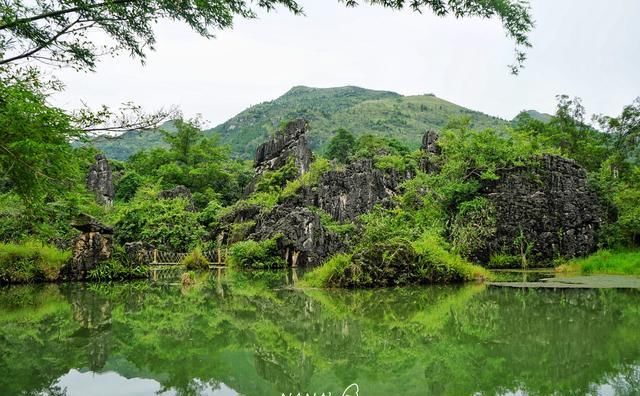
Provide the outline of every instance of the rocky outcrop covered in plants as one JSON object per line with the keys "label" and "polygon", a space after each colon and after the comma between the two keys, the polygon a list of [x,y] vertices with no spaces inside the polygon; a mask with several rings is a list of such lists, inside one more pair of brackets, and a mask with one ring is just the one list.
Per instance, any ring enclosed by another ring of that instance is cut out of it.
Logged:
{"label": "rocky outcrop covered in plants", "polygon": [[254,164],[256,176],[262,175],[265,171],[272,171],[282,167],[292,158],[299,171],[299,175],[307,172],[314,156],[308,146],[306,134],[308,127],[308,122],[303,119],[297,119],[289,122],[268,141],[258,147],[256,151]]}
{"label": "rocky outcrop covered in plants", "polygon": [[342,236],[327,229],[322,223],[321,217],[318,212],[305,207],[298,207],[286,205],[278,205],[271,211],[258,217],[256,223],[255,230],[250,238],[257,240],[265,240],[277,236],[277,247],[280,254],[290,266],[302,266],[318,264],[333,253],[340,250],[344,245]]}
{"label": "rocky outcrop covered in plants", "polygon": [[90,271],[98,266],[99,263],[111,259],[114,245],[113,238],[113,229],[101,223],[91,216],[84,215],[73,221],[72,226],[82,233],[76,237],[73,243],[73,252],[71,261],[63,270],[64,275],[70,279],[86,279]]}
{"label": "rocky outcrop covered in plants", "polygon": [[592,252],[596,246],[597,233],[604,221],[604,212],[603,207],[596,193],[588,184],[586,171],[574,161],[553,155],[545,155],[526,166],[521,166],[501,171],[499,180],[485,186],[483,192],[495,209],[495,236],[487,240],[486,244],[476,255],[486,260],[493,254],[506,254],[540,262],[548,261],[560,256],[565,257],[581,256]]}
{"label": "rocky outcrop covered in plants", "polygon": [[[265,211],[252,204],[239,205],[223,216],[215,232],[218,238],[222,235],[225,243],[233,243],[243,239],[262,241],[277,237],[279,254],[292,266],[317,265],[333,254],[345,248],[347,235],[354,227],[340,224],[353,222],[358,216],[369,211],[376,205],[392,206],[392,197],[397,193],[398,185],[412,175],[391,169],[387,170],[377,169],[369,158],[353,162],[342,169],[334,169],[318,175],[314,182],[303,185],[294,193],[281,199],[276,206]],[[258,149],[255,162],[257,186],[262,184],[260,177],[289,165],[292,157],[301,174],[309,172],[312,156],[305,136],[307,121],[297,120],[288,124],[283,131]]]}
{"label": "rocky outcrop covered in plants", "polygon": [[173,188],[167,190],[163,190],[158,193],[158,199],[175,199],[179,198],[187,200],[189,203],[187,209],[191,210],[195,210],[195,206],[193,202],[192,192],[186,186],[178,185]]}
{"label": "rocky outcrop covered in plants", "polygon": [[434,172],[439,170],[433,158],[441,154],[441,150],[438,144],[439,135],[436,131],[428,130],[423,136],[422,140],[421,149],[423,153],[423,157],[421,158],[420,165],[421,170],[428,173]]}
{"label": "rocky outcrop covered in plants", "polygon": [[97,202],[104,205],[112,205],[115,193],[112,177],[112,171],[108,161],[104,154],[97,154],[95,157],[95,163],[91,166],[86,178],[86,182],[87,188],[95,194]]}

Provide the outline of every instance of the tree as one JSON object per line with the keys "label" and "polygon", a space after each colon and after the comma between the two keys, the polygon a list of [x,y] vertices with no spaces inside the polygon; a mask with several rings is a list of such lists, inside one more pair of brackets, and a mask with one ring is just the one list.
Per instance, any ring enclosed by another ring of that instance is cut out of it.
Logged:
{"label": "tree", "polygon": [[356,142],[354,136],[349,132],[343,128],[339,128],[334,136],[330,141],[327,149],[326,154],[329,159],[335,159],[342,163],[346,163],[353,152],[354,151]]}
{"label": "tree", "polygon": [[[166,0],[62,0],[6,1],[0,2],[0,65],[12,64],[28,59],[61,65],[70,65],[79,69],[93,70],[100,55],[124,51],[144,61],[146,49],[152,49],[155,43],[154,24],[163,18],[185,23],[195,31],[205,37],[213,37],[215,31],[232,27],[234,17],[256,18],[258,9],[269,11],[280,5],[295,14],[302,14],[302,7],[294,0],[262,0],[255,2],[256,6],[245,0],[174,1]],[[500,19],[506,31],[506,35],[514,40],[516,45],[516,63],[510,67],[516,74],[526,58],[522,49],[530,46],[528,35],[534,25],[527,2],[511,0],[411,0],[368,0],[370,4],[396,9],[409,8],[416,12],[430,11],[439,16],[494,18]],[[110,39],[110,44],[99,46],[89,38],[89,33],[98,31]],[[347,6],[359,5],[356,0],[343,0]]]}
{"label": "tree", "polygon": [[185,164],[191,164],[194,147],[203,136],[200,127],[200,121],[196,119],[186,121],[180,118],[174,121],[176,132],[172,133],[164,130],[165,140],[170,146],[172,151],[175,155],[177,160]]}
{"label": "tree", "polygon": [[595,117],[595,119],[605,131],[611,135],[613,139],[613,146],[615,151],[623,158],[627,158],[637,152],[640,142],[640,96],[634,100],[632,104],[625,106],[620,116],[615,118],[601,115]]}
{"label": "tree", "polygon": [[30,72],[18,77],[10,78],[0,78],[0,177],[6,179],[10,188],[19,195],[30,209],[37,207],[47,195],[55,195],[63,189],[68,189],[77,182],[78,162],[69,143],[82,135],[82,131],[74,127],[72,118],[62,110],[51,106],[46,103],[48,96],[46,90],[57,89],[55,85],[43,84],[34,73]]}

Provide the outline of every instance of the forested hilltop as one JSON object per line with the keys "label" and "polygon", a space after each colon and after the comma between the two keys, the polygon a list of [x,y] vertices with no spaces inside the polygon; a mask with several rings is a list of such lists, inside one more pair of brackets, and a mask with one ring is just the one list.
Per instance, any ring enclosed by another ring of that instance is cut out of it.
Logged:
{"label": "forested hilltop", "polygon": [[[332,88],[316,88],[297,86],[276,99],[250,107],[222,124],[204,131],[204,136],[219,136],[219,144],[230,145],[233,157],[252,159],[256,148],[278,129],[282,121],[303,118],[310,122],[309,143],[313,151],[323,152],[336,129],[345,128],[357,137],[366,134],[394,138],[413,149],[419,147],[423,131],[430,129],[442,129],[452,117],[468,116],[473,129],[504,128],[509,122],[452,103],[430,94],[414,96],[404,96],[390,91],[378,91],[352,86]],[[118,137],[97,137],[90,144],[105,153],[111,158],[122,160],[143,149],[166,146],[160,132],[149,132],[129,131]]]}

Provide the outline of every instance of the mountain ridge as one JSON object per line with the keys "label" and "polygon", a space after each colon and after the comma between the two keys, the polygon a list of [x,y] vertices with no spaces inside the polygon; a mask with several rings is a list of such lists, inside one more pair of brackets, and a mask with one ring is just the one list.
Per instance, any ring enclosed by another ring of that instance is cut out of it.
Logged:
{"label": "mountain ridge", "polygon": [[[256,148],[268,138],[284,121],[296,118],[306,118],[310,123],[309,141],[312,149],[321,153],[336,129],[345,128],[356,136],[369,133],[380,136],[393,137],[413,148],[417,148],[426,129],[441,130],[452,117],[469,116],[472,128],[503,128],[509,125],[509,121],[460,106],[431,94],[404,96],[393,91],[375,90],[350,85],[330,88],[316,88],[299,85],[293,87],[277,98],[251,106],[222,123],[203,132],[207,136],[219,136],[220,143],[230,146],[235,157],[251,159]],[[164,146],[161,133],[129,131],[117,138],[95,138],[92,144],[103,151],[108,157],[122,160],[140,150]]]}

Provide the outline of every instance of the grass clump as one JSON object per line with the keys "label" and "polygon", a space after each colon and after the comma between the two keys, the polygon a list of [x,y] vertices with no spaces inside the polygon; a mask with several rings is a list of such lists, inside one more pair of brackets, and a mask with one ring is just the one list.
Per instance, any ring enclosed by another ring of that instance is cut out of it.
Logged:
{"label": "grass clump", "polygon": [[333,256],[322,265],[305,275],[304,280],[305,285],[312,287],[325,287],[334,283],[334,278],[342,276],[346,268],[351,265],[352,255],[350,254],[340,253]]}
{"label": "grass clump", "polygon": [[197,247],[184,257],[181,263],[186,269],[191,270],[203,270],[209,268],[209,262],[202,252],[201,248]]}
{"label": "grass clump", "polygon": [[71,253],[60,250],[53,246],[44,244],[37,241],[27,241],[23,243],[0,243],[0,283],[24,283],[40,281],[54,281],[59,279],[61,267],[71,258]]}
{"label": "grass clump", "polygon": [[228,262],[230,266],[249,269],[264,269],[281,268],[286,267],[286,262],[279,254],[277,248],[277,237],[261,241],[257,241],[249,240],[236,243],[230,247],[228,257]]}
{"label": "grass clump", "polygon": [[603,249],[585,258],[575,259],[559,266],[556,270],[562,272],[579,272],[585,274],[610,274],[633,275],[640,276],[640,251],[614,251]]}
{"label": "grass clump", "polygon": [[509,269],[522,268],[522,260],[520,256],[501,253],[496,253],[491,256],[486,266],[493,269]]}

